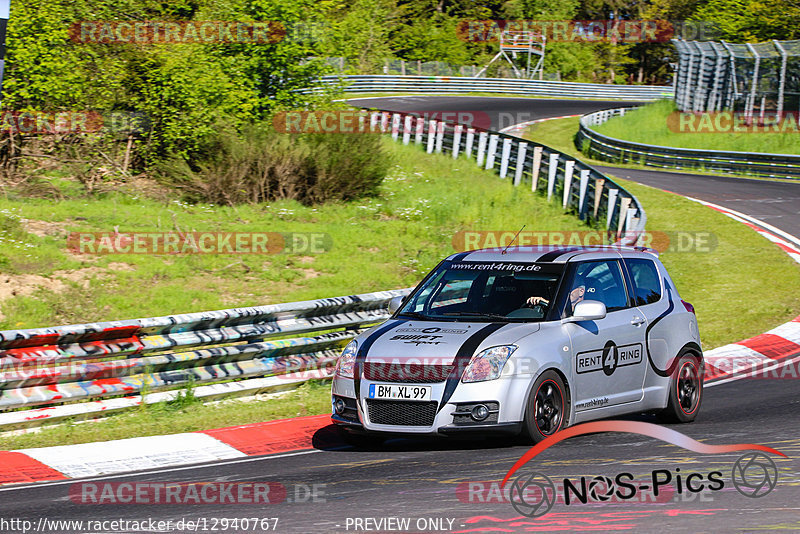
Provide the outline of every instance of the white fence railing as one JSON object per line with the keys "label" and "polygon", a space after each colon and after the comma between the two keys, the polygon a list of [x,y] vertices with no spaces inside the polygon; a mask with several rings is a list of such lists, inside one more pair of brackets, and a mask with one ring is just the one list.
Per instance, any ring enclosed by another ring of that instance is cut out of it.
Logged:
{"label": "white fence railing", "polygon": [[622,85],[497,78],[483,78],[432,76],[362,75],[348,75],[346,76],[325,76],[320,79],[320,85],[316,88],[307,91],[319,91],[326,87],[341,86],[345,92],[356,93],[410,92],[419,93],[498,93],[546,97],[617,100],[649,101],[672,97],[674,89],[670,86]]}

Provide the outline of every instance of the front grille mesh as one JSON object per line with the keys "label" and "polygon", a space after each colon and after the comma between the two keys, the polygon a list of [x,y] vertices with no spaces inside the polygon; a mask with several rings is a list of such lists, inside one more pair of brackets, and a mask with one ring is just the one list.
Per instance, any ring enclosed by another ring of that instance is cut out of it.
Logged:
{"label": "front grille mesh", "polygon": [[367,405],[370,421],[376,424],[414,426],[424,426],[428,427],[433,425],[437,409],[437,402],[407,402],[387,400],[371,400],[367,399]]}
{"label": "front grille mesh", "polygon": [[364,362],[364,378],[368,380],[389,382],[396,383],[436,383],[445,381],[453,369],[453,365],[429,365],[409,363]]}

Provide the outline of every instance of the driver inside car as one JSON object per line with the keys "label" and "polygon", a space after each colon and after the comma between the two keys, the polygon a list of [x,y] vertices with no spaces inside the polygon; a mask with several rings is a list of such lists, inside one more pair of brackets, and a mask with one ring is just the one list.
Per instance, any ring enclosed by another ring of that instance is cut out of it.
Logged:
{"label": "driver inside car", "polygon": [[[583,280],[576,280],[575,287],[570,292],[569,296],[572,309],[579,302],[583,300],[586,292],[586,282]],[[540,305],[547,306],[551,303],[549,300],[541,296],[531,296],[526,300],[525,305],[528,306],[533,306]]]}

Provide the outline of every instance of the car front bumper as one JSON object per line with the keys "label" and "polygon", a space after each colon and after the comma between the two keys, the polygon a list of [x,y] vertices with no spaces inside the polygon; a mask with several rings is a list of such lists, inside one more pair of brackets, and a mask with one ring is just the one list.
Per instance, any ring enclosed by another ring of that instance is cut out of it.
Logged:
{"label": "car front bumper", "polygon": [[[421,435],[492,432],[519,433],[532,377],[523,375],[508,375],[490,381],[471,383],[458,383],[450,398],[443,402],[447,382],[427,384],[402,384],[410,386],[431,386],[431,400],[423,402],[407,401],[384,401],[367,398],[370,385],[388,383],[365,380],[360,381],[360,396],[356,401],[355,380],[339,377],[334,378],[332,388],[332,401],[342,397],[348,407],[344,413],[338,414],[332,409],[332,423],[356,430],[396,434]],[[475,420],[468,415],[471,407],[481,403],[492,409],[489,417],[481,421]]]}

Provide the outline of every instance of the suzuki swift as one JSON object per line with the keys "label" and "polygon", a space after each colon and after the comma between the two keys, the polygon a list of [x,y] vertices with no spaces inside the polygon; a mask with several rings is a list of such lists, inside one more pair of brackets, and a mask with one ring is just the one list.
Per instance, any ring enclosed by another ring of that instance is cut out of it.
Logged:
{"label": "suzuki swift", "polygon": [[575,423],[631,413],[655,412],[670,421],[689,422],[696,417],[701,403],[703,359],[694,307],[683,301],[655,251],[639,247],[573,248],[516,248],[508,250],[488,249],[455,254],[442,261],[408,296],[394,298],[389,306],[391,319],[357,336],[344,349],[338,361],[332,386],[332,422],[349,430],[346,435],[447,434],[466,432],[518,432],[535,443]]}

